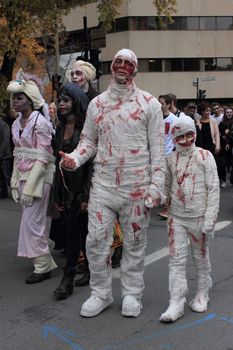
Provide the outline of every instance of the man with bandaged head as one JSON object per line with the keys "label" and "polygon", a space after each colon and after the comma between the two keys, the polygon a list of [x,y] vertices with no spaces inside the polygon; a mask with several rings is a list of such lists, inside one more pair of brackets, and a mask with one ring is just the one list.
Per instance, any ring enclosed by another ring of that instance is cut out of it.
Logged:
{"label": "man with bandaged head", "polygon": [[111,247],[113,239],[113,226],[118,214],[120,224],[124,233],[123,252],[121,264],[121,273],[122,315],[136,317],[141,313],[142,307],[141,301],[144,288],[143,274],[146,243],[146,230],[149,224],[150,212],[149,207],[157,206],[161,203],[164,181],[164,127],[162,114],[159,102],[150,94],[137,88],[134,81],[138,66],[137,57],[130,49],[122,49],[116,53],[111,64],[112,80],[107,90],[91,101],[88,108],[86,119],[79,144],[75,151],[70,154],[61,153],[62,157],[61,166],[70,170],[75,170],[89,159],[94,156],[94,172],[88,207],[89,220],[86,247],[91,275],[90,283],[91,291],[91,296],[82,306],[81,315],[87,317],[96,316],[111,304],[113,300],[112,293]]}
{"label": "man with bandaged head", "polygon": [[169,254],[169,284],[170,300],[168,309],[160,317],[160,322],[173,322],[184,315],[185,296],[188,290],[186,275],[186,266],[188,254],[188,245],[190,241],[192,258],[193,258],[197,274],[197,288],[196,293],[193,299],[189,304],[193,312],[203,312],[207,310],[209,298],[209,290],[212,284],[210,275],[211,269],[208,246],[209,237],[213,236],[215,224],[219,207],[219,180],[215,160],[211,152],[195,146],[196,132],[196,128],[193,119],[187,116],[180,116],[172,125],[173,138],[176,151],[171,153],[166,159],[165,192],[166,197],[169,203],[168,214]]}

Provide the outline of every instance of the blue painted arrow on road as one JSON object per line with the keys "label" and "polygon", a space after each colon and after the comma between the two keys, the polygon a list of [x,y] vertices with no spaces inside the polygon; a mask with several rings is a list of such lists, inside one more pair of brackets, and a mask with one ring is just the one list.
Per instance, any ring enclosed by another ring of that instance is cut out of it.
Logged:
{"label": "blue painted arrow on road", "polygon": [[43,329],[43,339],[47,339],[47,338],[50,333],[53,334],[59,338],[65,343],[71,346],[72,349],[79,350],[85,350],[85,349],[76,344],[71,340],[70,341],[69,337],[74,337],[76,336],[75,333],[62,330],[53,326],[44,326]]}

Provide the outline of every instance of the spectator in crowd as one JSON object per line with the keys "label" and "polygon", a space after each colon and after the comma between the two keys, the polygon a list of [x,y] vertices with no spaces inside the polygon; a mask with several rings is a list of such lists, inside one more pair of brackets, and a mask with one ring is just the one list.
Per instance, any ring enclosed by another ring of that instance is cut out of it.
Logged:
{"label": "spectator in crowd", "polygon": [[94,172],[88,207],[89,221],[86,247],[91,275],[90,283],[91,291],[91,297],[82,305],[81,315],[87,317],[94,317],[108,307],[113,301],[112,292],[111,246],[113,239],[113,231],[114,223],[118,215],[120,224],[124,235],[123,252],[121,264],[122,306],[122,315],[136,317],[140,315],[142,308],[141,302],[144,286],[143,276],[146,241],[146,231],[149,221],[149,210],[145,205],[150,207],[159,205],[163,191],[164,175],[164,125],[160,105],[156,99],[148,93],[140,90],[135,86],[134,79],[138,66],[137,57],[130,49],[122,49],[115,54],[111,67],[113,79],[107,90],[91,101],[88,108],[86,120],[78,147],[70,154],[61,153],[62,157],[61,166],[70,170],[75,170],[94,156]]}
{"label": "spectator in crowd", "polygon": [[58,124],[57,111],[57,107],[55,102],[51,102],[49,105],[49,112],[50,120],[52,124],[54,130],[56,130],[57,124]]}
{"label": "spectator in crowd", "polygon": [[195,143],[197,147],[201,146],[201,134],[199,126],[197,123],[198,119],[199,121],[201,117],[197,112],[197,106],[195,102],[189,102],[185,110],[185,114],[189,116],[194,120],[196,128],[196,139]]}
{"label": "spectator in crowd", "polygon": [[171,93],[166,94],[169,96],[171,100],[170,111],[175,115],[178,117],[182,115],[185,115],[182,111],[178,109],[177,104],[177,99],[176,95],[175,95]]}
{"label": "spectator in crowd", "polygon": [[194,261],[197,273],[197,290],[194,298],[189,305],[194,312],[203,312],[207,310],[209,298],[209,290],[212,284],[210,273],[211,269],[208,246],[209,238],[213,234],[219,206],[219,182],[215,160],[211,153],[207,150],[202,149],[195,146],[196,128],[194,122],[189,116],[179,118],[173,125],[173,134],[176,151],[166,158],[167,169],[165,179],[165,194],[169,201],[168,231],[169,235],[169,284],[170,300],[168,309],[160,316],[160,322],[173,322],[184,315],[185,296],[188,290],[186,275],[186,266],[188,254],[188,247],[190,241],[192,257]]}
{"label": "spectator in crowd", "polygon": [[11,180],[11,184],[12,196],[16,203],[20,202],[22,207],[22,216],[21,220],[17,255],[21,257],[27,257],[33,261],[34,271],[25,281],[28,284],[38,283],[50,278],[50,272],[57,267],[50,253],[48,242],[48,231],[46,225],[46,215],[50,192],[54,171],[54,158],[52,154],[51,139],[52,141],[52,127],[49,119],[48,108],[41,94],[40,89],[41,83],[37,77],[29,74],[24,74],[22,70],[20,69],[15,80],[11,81],[6,89],[13,95],[13,107],[19,115],[12,126],[13,141],[15,145],[14,154],[14,165]]}
{"label": "spectator in crowd", "polygon": [[[170,113],[171,101],[172,101],[170,95],[160,95],[159,98],[159,102],[161,103],[161,107],[163,115],[163,119],[165,128],[165,156],[167,156],[174,150],[174,146],[173,137],[171,131],[171,127],[172,123],[178,118],[171,112]],[[165,203],[161,212],[159,212],[159,216],[163,219],[167,219],[168,213],[167,203]]]}
{"label": "spectator in crowd", "polygon": [[10,143],[10,129],[8,125],[5,121],[0,118],[0,199],[3,199],[8,197],[8,186],[10,186],[10,181],[12,169],[12,153]]}
{"label": "spectator in crowd", "polygon": [[211,113],[211,117],[217,124],[218,126],[223,119],[224,113],[224,111],[223,113],[220,105],[220,104],[216,102],[214,102],[211,106],[212,112],[211,110],[212,115]]}
{"label": "spectator in crowd", "polygon": [[215,156],[219,154],[220,150],[220,140],[218,126],[216,122],[216,121],[211,118],[210,117],[211,113],[211,109],[210,104],[206,101],[204,101],[199,104],[197,108],[198,112],[201,116],[200,120],[197,121],[197,125],[199,126],[200,132],[200,147],[201,147],[208,150]]}
{"label": "spectator in crowd", "polygon": [[74,172],[60,171],[59,166],[60,158],[59,151],[61,150],[68,153],[72,152],[77,146],[86,116],[86,112],[89,101],[85,94],[80,87],[68,81],[59,91],[57,103],[58,105],[58,115],[60,122],[57,127],[54,142],[54,151],[56,158],[56,168],[54,188],[54,201],[59,211],[65,213],[66,221],[65,232],[62,233],[67,236],[66,257],[66,262],[62,279],[59,285],[54,292],[55,299],[64,299],[73,293],[74,278],[76,273],[76,267],[81,249],[85,254],[85,244],[87,232],[87,211],[89,192],[91,184],[92,170],[92,162],[90,161],[79,168]]}
{"label": "spectator in crowd", "polygon": [[226,171],[231,172],[230,176],[230,180],[231,184],[233,184],[233,180],[232,157],[233,135],[233,112],[231,108],[227,107],[226,108],[225,113],[222,122],[221,121],[219,125],[220,141],[220,146],[221,150],[219,156],[219,169],[220,187],[223,187],[222,188],[226,187]]}

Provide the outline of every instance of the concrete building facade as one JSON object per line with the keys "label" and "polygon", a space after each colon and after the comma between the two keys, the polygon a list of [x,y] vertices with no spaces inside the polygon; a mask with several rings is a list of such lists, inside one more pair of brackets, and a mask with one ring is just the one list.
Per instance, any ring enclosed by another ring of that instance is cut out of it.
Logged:
{"label": "concrete building facade", "polygon": [[[142,89],[149,91],[155,96],[170,92],[175,93],[180,100],[192,100],[196,98],[197,88],[194,84],[198,81],[199,89],[206,89],[206,98],[212,100],[233,101],[233,2],[228,0],[177,0],[177,11],[174,15],[174,23],[170,24],[164,19],[163,24],[159,22],[152,0],[124,0],[111,32],[106,35],[106,47],[101,48],[100,58],[103,65],[103,74],[100,79],[100,87],[101,91],[105,89],[109,82],[110,77],[109,72],[110,63],[115,52],[123,47],[132,49],[137,55],[139,62],[139,70],[136,80],[137,85]],[[72,33],[73,38],[80,36],[83,30],[83,17],[86,16],[88,28],[96,28],[98,24],[98,15],[96,11],[96,4],[91,4],[72,10],[70,14],[64,18],[64,23],[68,32]]]}

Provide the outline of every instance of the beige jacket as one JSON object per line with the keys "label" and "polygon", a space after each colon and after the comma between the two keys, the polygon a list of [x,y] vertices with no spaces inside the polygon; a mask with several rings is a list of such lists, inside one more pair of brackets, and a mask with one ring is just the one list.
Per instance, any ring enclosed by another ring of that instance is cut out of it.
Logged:
{"label": "beige jacket", "polygon": [[[210,119],[210,124],[211,134],[213,142],[214,143],[216,147],[215,150],[218,151],[220,150],[220,138],[219,131],[217,123],[213,120]],[[199,125],[200,131],[202,127],[202,125],[200,121],[199,119],[197,122],[198,127]]]}

